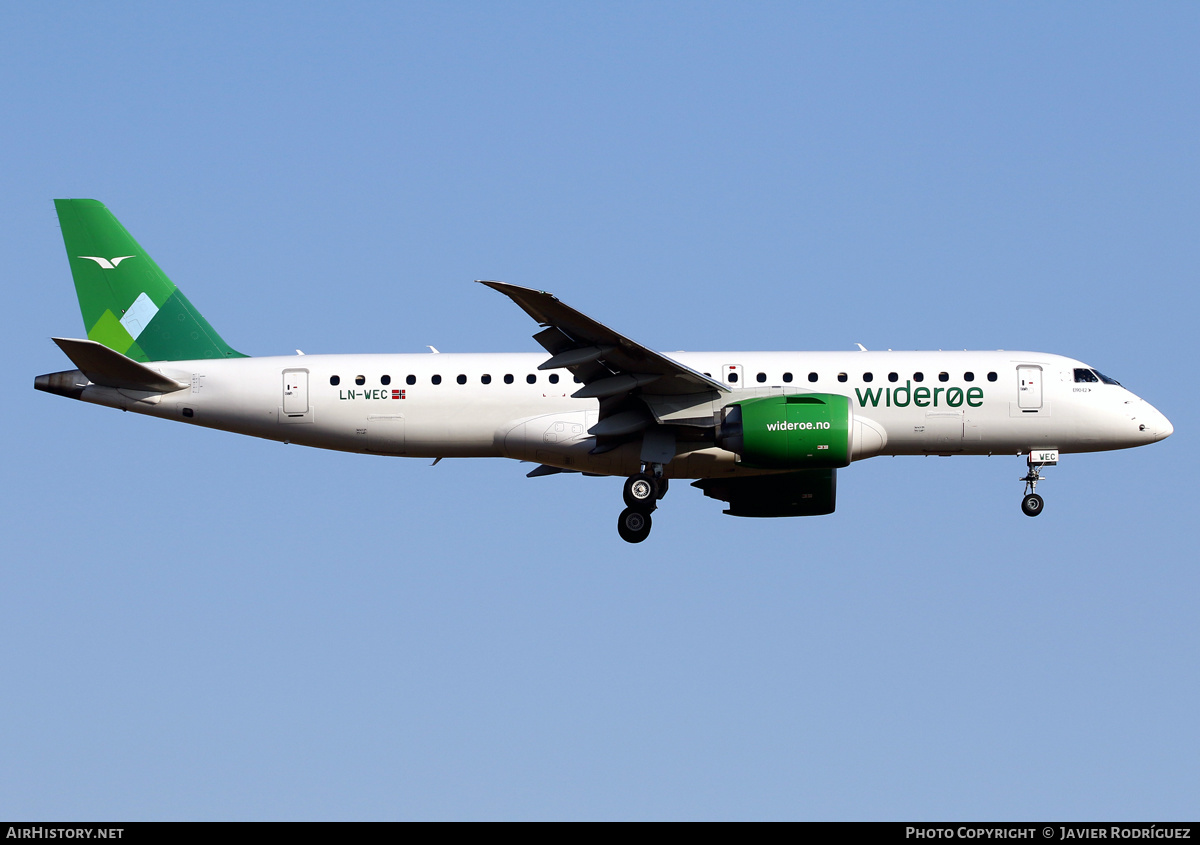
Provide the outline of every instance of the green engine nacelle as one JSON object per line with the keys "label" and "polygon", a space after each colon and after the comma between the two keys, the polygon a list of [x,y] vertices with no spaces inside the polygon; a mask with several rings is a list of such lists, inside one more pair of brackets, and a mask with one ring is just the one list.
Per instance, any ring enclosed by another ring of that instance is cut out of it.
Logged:
{"label": "green engine nacelle", "polygon": [[749,467],[769,469],[832,468],[849,466],[850,461],[853,414],[848,397],[837,394],[808,394],[771,396],[739,401],[727,406],[717,444],[739,455],[741,464]]}

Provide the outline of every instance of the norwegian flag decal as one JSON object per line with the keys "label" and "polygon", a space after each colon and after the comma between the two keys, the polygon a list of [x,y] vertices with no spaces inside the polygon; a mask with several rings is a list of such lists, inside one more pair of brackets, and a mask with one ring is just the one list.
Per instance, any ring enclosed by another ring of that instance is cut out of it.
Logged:
{"label": "norwegian flag decal", "polygon": [[405,399],[405,390],[399,389],[392,389],[392,399]]}

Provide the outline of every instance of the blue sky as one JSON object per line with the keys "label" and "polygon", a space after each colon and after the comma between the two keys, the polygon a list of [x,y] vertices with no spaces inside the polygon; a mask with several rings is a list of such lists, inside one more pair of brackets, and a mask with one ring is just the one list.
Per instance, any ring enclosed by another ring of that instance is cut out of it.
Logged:
{"label": "blue sky", "polygon": [[[0,817],[55,819],[478,819],[482,818],[1155,819],[1195,817],[1200,793],[1200,634],[1197,627],[1195,384],[1200,168],[1200,10],[1192,4],[195,4],[11,5],[0,38],[0,210],[10,306],[6,311],[0,644]],[[533,323],[506,299],[470,281],[487,277],[540,288],[656,349],[1012,348],[1071,354],[1119,379],[1173,420],[1176,435],[1147,449],[1066,457],[1042,485],[1047,512],[1033,521],[1018,510],[1024,464],[1017,458],[876,458],[841,471],[837,513],[816,519],[737,520],[684,484],[670,491],[648,543],[629,547],[615,536],[620,481],[565,476],[525,480],[526,465],[499,461],[410,461],[318,452],[141,418],[32,391],[33,376],[69,366],[48,337],[83,333],[51,199],[94,196],[107,204],[235,348],[257,355],[309,352],[535,351]]]}

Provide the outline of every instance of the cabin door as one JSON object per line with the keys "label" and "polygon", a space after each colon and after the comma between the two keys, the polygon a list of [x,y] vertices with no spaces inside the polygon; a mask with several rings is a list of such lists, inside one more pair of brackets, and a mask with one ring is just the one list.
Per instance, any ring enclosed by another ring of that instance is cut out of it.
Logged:
{"label": "cabin door", "polygon": [[1040,366],[1019,366],[1017,372],[1019,385],[1018,402],[1018,407],[1022,409],[1037,409],[1042,407],[1042,371]]}
{"label": "cabin door", "polygon": [[308,411],[308,370],[284,370],[283,375],[283,411],[286,416],[304,416]]}

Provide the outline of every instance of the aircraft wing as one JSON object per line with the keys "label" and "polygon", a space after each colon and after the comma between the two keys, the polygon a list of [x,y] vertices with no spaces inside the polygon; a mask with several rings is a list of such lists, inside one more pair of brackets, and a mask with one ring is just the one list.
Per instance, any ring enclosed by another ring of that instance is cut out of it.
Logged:
{"label": "aircraft wing", "polygon": [[566,368],[579,378],[583,386],[572,395],[578,398],[605,399],[631,395],[641,391],[661,396],[696,395],[710,392],[729,393],[731,388],[716,380],[635,342],[561,302],[551,294],[497,281],[480,282],[506,295],[543,327],[534,337],[552,356],[539,369]]}

